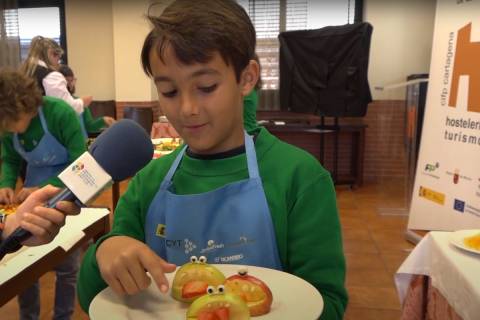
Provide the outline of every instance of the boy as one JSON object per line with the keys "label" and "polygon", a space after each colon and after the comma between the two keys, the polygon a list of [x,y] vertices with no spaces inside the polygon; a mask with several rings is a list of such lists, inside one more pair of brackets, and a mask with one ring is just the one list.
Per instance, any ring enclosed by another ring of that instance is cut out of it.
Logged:
{"label": "boy", "polygon": [[[2,139],[0,193],[0,203],[11,204],[15,202],[21,202],[32,192],[40,186],[51,184],[55,186],[63,186],[56,176],[70,163],[87,150],[82,136],[79,121],[73,109],[60,99],[49,97],[43,97],[34,80],[17,72],[3,70],[0,74],[0,132],[4,132]],[[18,176],[21,158],[27,160],[27,175],[23,188],[15,197],[14,191]]]}
{"label": "boy", "polygon": [[[83,133],[86,139],[89,133],[98,134],[104,129],[111,126],[116,122],[114,118],[106,116],[100,117],[94,119],[90,108],[85,108],[83,112],[81,113],[79,118]],[[76,89],[76,78],[72,70],[69,66],[65,65],[60,65],[59,70],[58,70],[65,78],[67,82],[67,88],[70,94],[74,96]]]}
{"label": "boy", "polygon": [[[17,72],[3,71],[0,74],[0,131],[3,135],[2,139],[0,193],[0,203],[10,204],[23,201],[35,190],[44,185],[49,184],[56,186],[63,186],[57,176],[69,164],[86,151],[85,141],[83,137],[77,115],[73,109],[62,100],[51,97],[43,97],[34,79]],[[56,266],[56,293],[54,317],[58,319],[69,319],[74,309],[76,276],[78,269],[78,262],[79,252],[77,251]],[[39,285],[38,282],[19,295],[20,319],[38,319],[40,312]],[[23,187],[16,196],[14,192],[22,158],[27,162],[26,178]]]}
{"label": "boy", "polygon": [[150,18],[153,28],[145,40],[141,56],[144,70],[155,81],[162,110],[187,145],[149,164],[134,177],[116,209],[113,229],[86,253],[81,269],[78,293],[82,309],[87,310],[93,297],[108,285],[119,294],[133,294],[148,287],[150,279],[146,274],[147,270],[163,293],[168,291],[168,285],[164,273],[173,272],[176,266],[186,263],[192,255],[206,255],[209,263],[232,263],[280,269],[298,276],[313,284],[321,293],[325,303],[322,319],[341,319],[347,302],[347,295],[344,286],[345,266],[334,190],[330,176],[310,154],[276,139],[263,128],[257,128],[245,134],[243,126],[243,98],[251,92],[258,79],[259,67],[255,59],[255,31],[247,14],[236,2],[223,0],[207,1],[181,0],[173,3],[158,17]]}

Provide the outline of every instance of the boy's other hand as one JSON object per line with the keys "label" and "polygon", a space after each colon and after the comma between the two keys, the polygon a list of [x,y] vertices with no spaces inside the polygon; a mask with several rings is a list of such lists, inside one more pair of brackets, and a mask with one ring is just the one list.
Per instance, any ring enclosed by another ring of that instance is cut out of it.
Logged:
{"label": "boy's other hand", "polygon": [[7,188],[0,188],[0,203],[7,204],[9,205],[14,203],[15,198],[14,195],[14,190],[11,188],[5,187]]}
{"label": "boy's other hand", "polygon": [[16,199],[15,199],[17,203],[21,203],[31,194],[35,191],[39,189],[38,187],[24,188],[26,187],[22,188],[16,196]]}
{"label": "boy's other hand", "polygon": [[114,118],[108,116],[104,116],[103,119],[105,123],[107,126],[108,127],[112,126],[116,121]]}
{"label": "boy's other hand", "polygon": [[161,258],[144,243],[130,237],[122,236],[115,236],[105,240],[97,249],[96,256],[101,275],[107,284],[119,295],[130,294],[135,294],[147,288],[150,284],[151,280],[147,273],[148,271],[160,290],[165,294],[168,290],[169,285],[164,273],[176,271],[176,265],[167,262]]}
{"label": "boy's other hand", "polygon": [[36,246],[45,244],[51,242],[58,233],[60,229],[65,223],[65,215],[74,215],[79,213],[80,209],[74,203],[62,201],[58,203],[55,209],[42,207],[46,202],[58,193],[61,189],[48,185],[32,193],[18,208],[15,214],[10,215],[7,219],[4,232],[6,237],[18,227],[20,227],[32,233],[32,237],[25,241],[23,244],[29,246]]}
{"label": "boy's other hand", "polygon": [[83,97],[81,98],[83,102],[84,106],[84,108],[88,107],[88,105],[89,107],[93,99],[93,97],[91,96],[85,96],[87,97]]}

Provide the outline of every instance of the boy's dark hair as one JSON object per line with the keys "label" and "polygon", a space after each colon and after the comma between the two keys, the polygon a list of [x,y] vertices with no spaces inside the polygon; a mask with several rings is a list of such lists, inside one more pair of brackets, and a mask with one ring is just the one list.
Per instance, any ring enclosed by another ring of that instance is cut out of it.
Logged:
{"label": "boy's dark hair", "polygon": [[255,55],[256,36],[254,27],[249,17],[243,8],[233,0],[177,0],[168,6],[160,16],[147,16],[154,27],[145,39],[141,54],[142,66],[147,75],[152,76],[152,72],[149,57],[151,50],[155,49],[160,59],[164,61],[165,50],[168,46],[172,47],[177,58],[184,64],[205,63],[209,61],[215,52],[219,52],[226,64],[233,65],[237,81],[239,81],[241,73]]}
{"label": "boy's dark hair", "polygon": [[35,80],[17,71],[4,70],[0,72],[0,132],[5,132],[8,124],[19,120],[19,114],[24,113],[31,114],[36,112],[42,101],[42,93],[38,87]]}
{"label": "boy's dark hair", "polygon": [[74,75],[73,71],[69,66],[65,65],[60,65],[58,72],[59,71],[65,77],[74,77]]}

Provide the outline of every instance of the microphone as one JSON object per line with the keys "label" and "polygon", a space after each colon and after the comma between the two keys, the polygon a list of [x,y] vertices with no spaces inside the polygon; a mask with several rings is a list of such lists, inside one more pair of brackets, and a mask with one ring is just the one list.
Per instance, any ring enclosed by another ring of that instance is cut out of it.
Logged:
{"label": "microphone", "polygon": [[[132,120],[124,119],[117,122],[98,136],[88,150],[60,173],[58,177],[67,186],[61,192],[47,202],[45,207],[54,208],[59,201],[74,201],[79,207],[84,207],[102,191],[107,187],[111,185],[112,181],[118,182],[132,176],[149,162],[153,156],[153,146],[150,138],[142,127]],[[0,244],[0,260],[8,253],[15,252],[21,248],[21,243],[33,235],[28,231],[19,227]]]}

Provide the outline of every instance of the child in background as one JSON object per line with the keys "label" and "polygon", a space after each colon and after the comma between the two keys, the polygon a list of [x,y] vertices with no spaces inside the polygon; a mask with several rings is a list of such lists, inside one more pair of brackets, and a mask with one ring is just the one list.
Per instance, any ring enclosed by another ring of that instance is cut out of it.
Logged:
{"label": "child in background", "polygon": [[[243,123],[243,99],[255,88],[259,75],[259,67],[255,57],[256,36],[254,28],[244,9],[233,0],[177,0],[168,6],[159,17],[149,17],[154,27],[145,39],[141,56],[144,69],[156,85],[161,109],[185,142],[184,147],[151,162],[133,178],[117,206],[112,230],[87,251],[81,267],[78,285],[79,302],[86,312],[93,298],[108,285],[118,294],[134,294],[148,287],[151,281],[147,271],[164,294],[169,290],[165,273],[173,272],[176,266],[186,263],[192,255],[206,255],[209,263],[229,263],[258,266],[282,270],[304,279],[316,287],[324,298],[324,308],[320,319],[342,319],[347,302],[347,294],[344,286],[345,268],[340,226],[333,183],[329,174],[313,156],[272,136],[265,128],[258,127],[246,134]],[[207,250],[213,242],[216,250]]]}
{"label": "child in background", "polygon": [[[0,131],[2,138],[0,193],[0,203],[10,204],[23,201],[36,189],[47,184],[63,187],[57,176],[61,171],[87,150],[85,145],[77,115],[73,109],[62,100],[51,97],[43,97],[34,79],[17,72],[7,71],[0,71]],[[69,319],[74,309],[76,274],[78,270],[78,250],[55,268],[57,277],[56,284],[55,319]],[[20,319],[38,319],[40,311],[39,287],[38,282],[19,295]],[[14,192],[22,158],[27,162],[26,178],[23,187],[16,196]]]}
{"label": "child in background", "polygon": [[[116,122],[114,118],[106,116],[94,119],[92,114],[89,108],[86,108],[81,115],[80,120],[85,137],[87,138],[89,133],[99,133],[101,130],[111,126]],[[76,79],[72,69],[66,65],[60,65],[59,71],[65,78],[67,82],[67,88],[71,95],[74,96],[76,89]]]}

